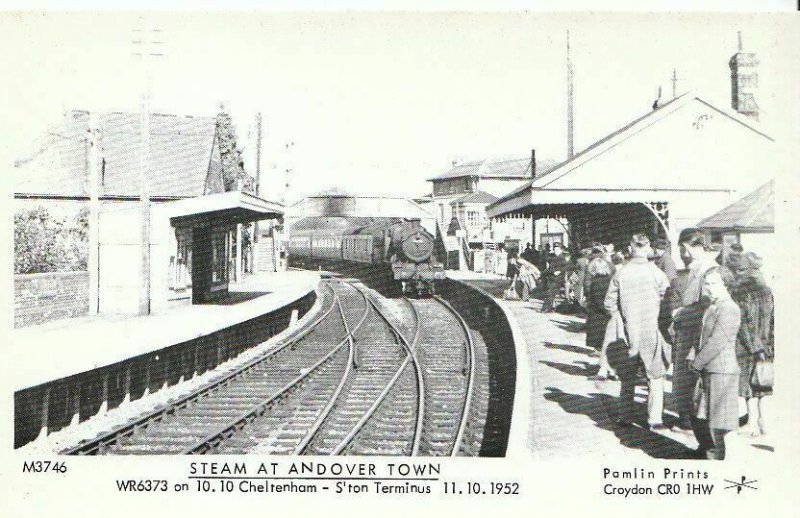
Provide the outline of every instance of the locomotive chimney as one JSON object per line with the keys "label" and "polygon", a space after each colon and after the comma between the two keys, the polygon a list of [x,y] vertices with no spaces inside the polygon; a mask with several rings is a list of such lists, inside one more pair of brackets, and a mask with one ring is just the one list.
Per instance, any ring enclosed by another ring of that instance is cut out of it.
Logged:
{"label": "locomotive chimney", "polygon": [[536,174],[536,155],[535,148],[531,148],[531,165],[530,163],[531,170],[531,178],[535,180]]}

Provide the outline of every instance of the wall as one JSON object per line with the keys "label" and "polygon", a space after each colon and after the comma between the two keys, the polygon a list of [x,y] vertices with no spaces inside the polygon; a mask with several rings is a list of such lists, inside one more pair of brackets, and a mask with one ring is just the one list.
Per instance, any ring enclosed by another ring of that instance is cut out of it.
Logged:
{"label": "wall", "polygon": [[15,430],[14,447],[17,448],[33,440],[45,429],[50,433],[66,427],[75,419],[81,422],[98,413],[105,403],[109,410],[117,407],[125,400],[133,401],[142,397],[147,390],[151,393],[201,374],[236,356],[240,353],[265,341],[288,327],[295,309],[301,318],[313,307],[317,294],[312,292],[284,307],[215,332],[115,363],[18,391],[14,395],[15,414],[14,423]]}
{"label": "wall", "polygon": [[14,275],[14,328],[39,324],[50,321],[81,316],[88,314],[88,271],[79,272],[61,272],[19,275]]}

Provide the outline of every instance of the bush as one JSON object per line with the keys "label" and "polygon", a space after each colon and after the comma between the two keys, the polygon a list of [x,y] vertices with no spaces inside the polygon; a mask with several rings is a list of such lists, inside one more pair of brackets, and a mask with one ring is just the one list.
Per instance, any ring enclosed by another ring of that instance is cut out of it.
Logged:
{"label": "bush", "polygon": [[87,269],[88,255],[88,209],[81,209],[75,217],[59,219],[53,217],[46,208],[40,206],[30,209],[24,209],[16,212],[14,233],[15,243],[15,274],[22,274],[64,271],[83,271]]}

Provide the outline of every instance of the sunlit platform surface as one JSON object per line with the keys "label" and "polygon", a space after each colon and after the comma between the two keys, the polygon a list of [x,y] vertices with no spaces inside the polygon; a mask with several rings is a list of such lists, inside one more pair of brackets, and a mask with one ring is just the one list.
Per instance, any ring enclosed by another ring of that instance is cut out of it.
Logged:
{"label": "sunlit platform surface", "polygon": [[320,280],[319,272],[289,271],[246,276],[241,283],[231,283],[228,295],[211,304],[193,305],[186,303],[177,303],[159,313],[146,316],[114,315],[98,315],[62,320],[16,330],[9,334],[11,341],[9,346],[14,388],[18,390],[118,362],[134,356],[154,351],[226,328],[284,307],[314,291]]}

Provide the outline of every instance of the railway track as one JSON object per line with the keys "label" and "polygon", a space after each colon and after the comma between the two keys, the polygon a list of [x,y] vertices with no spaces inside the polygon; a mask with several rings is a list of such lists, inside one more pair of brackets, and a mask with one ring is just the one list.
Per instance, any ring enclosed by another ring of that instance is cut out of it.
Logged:
{"label": "railway track", "polygon": [[339,455],[458,455],[470,415],[475,373],[475,351],[469,328],[444,300],[404,301],[406,318],[387,315],[386,301],[380,302],[352,283],[328,281],[322,315],[282,345],[204,387],[151,412],[64,452],[68,454],[152,454],[253,453]]}

